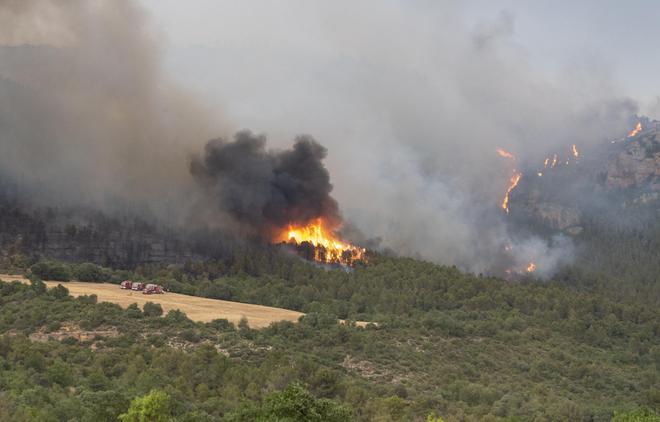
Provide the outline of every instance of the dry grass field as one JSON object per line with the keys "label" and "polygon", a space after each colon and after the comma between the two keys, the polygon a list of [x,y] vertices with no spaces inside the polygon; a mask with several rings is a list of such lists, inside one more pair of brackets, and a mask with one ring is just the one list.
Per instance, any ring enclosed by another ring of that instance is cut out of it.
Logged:
{"label": "dry grass field", "polygon": [[[224,318],[237,325],[244,316],[252,328],[260,328],[267,327],[270,323],[284,320],[296,322],[303,313],[279,308],[197,297],[174,293],[169,293],[154,295],[146,295],[141,292],[120,289],[119,285],[104,283],[72,282],[59,282],[45,281],[49,288],[61,284],[67,288],[72,296],[96,294],[99,302],[112,302],[125,308],[132,303],[136,303],[141,307],[148,301],[160,304],[165,313],[175,308],[183,311],[191,320],[203,322]],[[0,280],[5,281],[18,280],[22,282],[29,282],[22,276],[0,274]]]}

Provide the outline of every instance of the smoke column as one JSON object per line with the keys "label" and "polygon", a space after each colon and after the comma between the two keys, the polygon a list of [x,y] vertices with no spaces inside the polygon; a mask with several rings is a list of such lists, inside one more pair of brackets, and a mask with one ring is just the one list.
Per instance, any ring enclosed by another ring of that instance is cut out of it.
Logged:
{"label": "smoke column", "polygon": [[224,126],[220,118],[211,124],[209,109],[198,100],[185,93],[162,72],[160,45],[143,12],[133,1],[41,0],[13,0],[0,2],[0,175],[15,180],[32,200],[51,205],[87,205],[113,210],[147,211],[176,219],[182,214],[180,203],[185,203],[191,179],[186,166],[187,157]]}
{"label": "smoke column", "polygon": [[206,145],[204,155],[194,157],[191,163],[191,173],[213,199],[218,210],[269,240],[271,230],[284,227],[291,223],[306,224],[312,220],[321,217],[332,227],[337,227],[341,220],[337,202],[329,195],[332,189],[329,173],[322,162],[328,151],[309,136],[299,136],[290,150],[266,151],[266,136],[258,136],[246,131],[237,133],[233,142],[227,142],[221,139],[212,140]]}
{"label": "smoke column", "polygon": [[[571,254],[564,240],[513,239],[499,204],[511,178],[510,164],[495,153],[497,146],[516,154],[519,168],[541,164],[549,152],[562,151],[574,144],[583,149],[627,133],[629,117],[638,110],[635,102],[623,96],[607,64],[587,53],[558,70],[534,68],[528,59],[528,52],[515,43],[516,16],[505,12],[490,21],[468,23],[457,2],[360,1],[312,2],[293,0],[281,3],[219,1],[204,12],[214,17],[212,28],[196,49],[184,50],[170,61],[171,67],[195,89],[207,92],[225,106],[237,125],[268,132],[275,147],[299,133],[310,133],[328,148],[327,164],[344,217],[357,225],[368,237],[381,237],[381,245],[404,255],[411,255],[477,272],[487,272],[501,261],[501,252],[507,244],[519,245],[518,255],[543,261],[537,272],[552,268]],[[191,10],[188,18],[202,17]]]}
{"label": "smoke column", "polygon": [[[216,46],[171,58],[169,65],[198,92],[209,92],[218,105],[209,107],[174,84],[162,70],[162,45],[141,8],[131,0],[12,0],[0,2],[0,177],[12,177],[44,204],[94,205],[112,210],[143,209],[180,223],[193,214],[197,221],[223,227],[254,225],[256,229],[294,217],[303,219],[318,212],[338,216],[337,205],[331,198],[327,171],[319,164],[326,152],[308,138],[288,151],[288,140],[308,132],[328,148],[327,165],[343,215],[370,237],[380,237],[384,248],[477,272],[486,272],[500,264],[504,245],[512,243],[524,257],[552,257],[543,265],[550,271],[570,249],[564,240],[512,239],[499,206],[512,169],[494,151],[499,146],[515,153],[519,164],[540,162],[548,153],[576,143],[581,149],[627,131],[628,117],[638,111],[635,102],[622,96],[606,65],[588,58],[555,73],[535,69],[512,39],[516,18],[506,13],[491,21],[469,26],[454,2],[361,1],[311,2],[300,0],[278,3],[217,1],[203,10],[187,4],[183,11],[212,17]],[[262,139],[243,132],[233,142],[213,141],[204,149],[204,141],[233,132],[235,126],[267,132],[277,152],[268,152]],[[219,164],[239,151],[247,161],[244,175],[235,163]],[[200,187],[213,206],[198,209]],[[297,160],[308,161],[298,169]]]}

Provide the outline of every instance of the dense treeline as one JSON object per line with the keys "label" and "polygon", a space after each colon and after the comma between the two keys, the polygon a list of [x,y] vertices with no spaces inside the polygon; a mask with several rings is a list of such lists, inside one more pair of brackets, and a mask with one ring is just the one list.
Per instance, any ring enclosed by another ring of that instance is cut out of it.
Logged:
{"label": "dense treeline", "polygon": [[[127,410],[131,401],[155,389],[166,393],[173,407],[167,409],[180,420],[265,419],[276,394],[291,395],[313,406],[328,407],[355,420],[419,420],[434,412],[448,419],[481,420],[507,418],[547,420],[609,420],[616,411],[632,411],[643,406],[657,411],[660,404],[660,321],[658,308],[629,301],[614,301],[604,294],[569,287],[562,283],[511,282],[461,273],[456,269],[413,260],[373,256],[369,264],[350,272],[322,269],[272,251],[245,251],[228,260],[173,266],[144,266],[131,273],[92,266],[45,262],[32,267],[35,273],[55,269],[113,282],[129,277],[157,280],[175,291],[284,307],[309,312],[300,324],[280,323],[259,331],[221,321],[208,324],[193,323],[176,311],[161,318],[157,309],[121,308],[106,303],[96,304],[93,297],[69,298],[63,288],[47,290],[41,285],[3,284],[0,292],[1,374],[1,408],[16,420],[64,420],[76,409],[86,409],[80,420],[111,420]],[[337,317],[375,321],[379,326],[364,329],[335,323]],[[71,326],[85,334],[80,341],[63,338],[44,342],[50,333],[67,333]],[[285,394],[287,387],[296,384],[303,390]]]}
{"label": "dense treeline", "polygon": [[578,246],[575,262],[564,272],[555,277],[573,285],[592,290],[596,289],[615,298],[624,298],[652,304],[660,303],[660,208],[654,203],[640,209],[630,207],[621,211],[626,213],[626,217],[616,217],[608,213],[585,219],[585,229],[576,242]]}
{"label": "dense treeline", "polygon": [[[316,267],[276,247],[234,248],[213,254],[217,259],[193,260],[175,265],[163,263],[140,264],[140,248],[118,252],[130,264],[119,270],[89,262],[77,263],[43,260],[29,250],[41,242],[52,213],[25,215],[15,210],[0,222],[5,247],[0,258],[0,272],[31,274],[33,285],[0,283],[0,420],[136,420],[154,410],[180,421],[235,420],[422,420],[432,413],[449,420],[573,420],[616,421],[658,420],[660,405],[660,278],[660,219],[633,215],[623,224],[612,225],[611,215],[584,220],[584,230],[576,239],[576,260],[549,281],[522,279],[515,282],[463,273],[457,269],[409,259],[371,255],[368,264],[349,270]],[[178,311],[163,316],[159,305],[122,308],[89,297],[71,298],[63,287],[48,290],[38,279],[118,283],[125,278],[160,283],[171,291],[206,297],[275,306],[306,312],[307,316],[298,324],[280,323],[256,332],[243,323],[236,327],[222,319],[208,324],[193,323]],[[89,237],[92,244],[103,243],[124,230],[122,224],[101,218],[92,226],[73,226],[57,235],[76,243]],[[337,318],[377,322],[366,328],[336,324]],[[33,238],[21,237],[14,229],[32,223]],[[201,249],[213,250],[217,242],[210,242]]]}

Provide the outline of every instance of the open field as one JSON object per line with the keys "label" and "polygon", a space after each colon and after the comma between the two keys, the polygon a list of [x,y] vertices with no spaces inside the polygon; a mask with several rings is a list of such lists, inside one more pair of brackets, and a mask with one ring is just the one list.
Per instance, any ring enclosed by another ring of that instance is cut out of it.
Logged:
{"label": "open field", "polygon": [[[141,307],[148,301],[160,304],[166,314],[170,310],[177,309],[182,310],[191,320],[203,322],[224,318],[237,325],[244,316],[252,328],[260,328],[267,327],[270,323],[284,320],[296,322],[303,313],[279,308],[197,297],[174,293],[167,293],[159,295],[147,295],[134,291],[120,289],[118,285],[106,283],[72,282],[61,282],[45,281],[49,288],[61,284],[67,288],[72,296],[96,294],[99,302],[112,302],[125,308],[132,303],[136,303]],[[19,280],[25,283],[29,281],[22,276],[0,274],[0,280],[5,281]]]}

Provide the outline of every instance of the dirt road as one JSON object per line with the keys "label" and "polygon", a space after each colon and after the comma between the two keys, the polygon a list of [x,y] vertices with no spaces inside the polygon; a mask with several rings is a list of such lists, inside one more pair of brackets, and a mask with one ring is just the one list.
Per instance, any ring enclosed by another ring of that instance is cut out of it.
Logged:
{"label": "dirt road", "polygon": [[[206,322],[216,319],[225,318],[236,325],[245,316],[251,328],[260,328],[267,327],[270,323],[283,320],[296,321],[304,313],[278,308],[197,297],[174,293],[167,293],[160,295],[145,295],[140,292],[120,289],[118,285],[105,283],[71,282],[59,282],[45,281],[49,288],[61,284],[67,288],[72,296],[89,295],[93,294],[97,295],[99,303],[104,301],[115,303],[125,308],[132,303],[136,303],[141,307],[148,301],[160,304],[166,314],[171,309],[178,309],[182,311],[191,319],[195,321]],[[24,282],[29,282],[25,277],[0,274],[0,280],[5,281],[18,280]]]}

